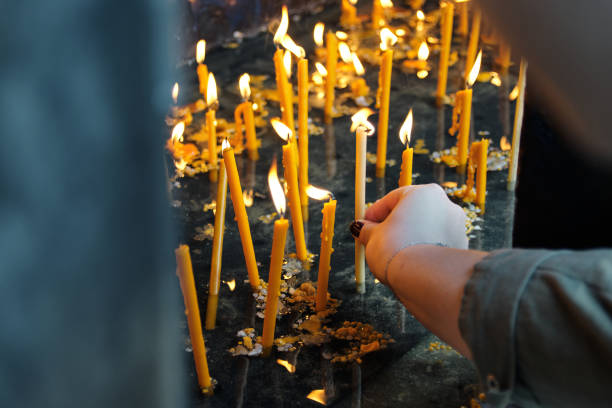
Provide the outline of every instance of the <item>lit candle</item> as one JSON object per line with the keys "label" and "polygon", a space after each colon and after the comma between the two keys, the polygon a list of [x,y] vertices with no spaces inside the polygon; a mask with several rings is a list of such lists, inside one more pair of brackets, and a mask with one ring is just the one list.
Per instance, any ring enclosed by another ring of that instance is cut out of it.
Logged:
{"label": "lit candle", "polygon": [[184,299],[185,307],[185,313],[187,318],[194,358],[199,385],[203,393],[212,393],[212,383],[208,367],[206,356],[206,352],[202,329],[196,290],[189,249],[188,245],[181,245],[175,251],[177,266],[176,272],[179,280]]}
{"label": "lit candle", "polygon": [[475,59],[480,35],[481,16],[481,12],[478,8],[474,12],[472,20],[472,24],[468,46],[466,57],[465,72],[465,82],[467,80]]}
{"label": "lit candle", "polygon": [[380,107],[379,113],[377,151],[376,172],[376,177],[384,177],[386,164],[386,157],[389,113],[390,92],[393,56],[393,51],[390,47],[397,42],[397,37],[386,27],[381,30],[380,37],[381,41],[380,48],[382,51],[379,81]]}
{"label": "lit candle", "polygon": [[[374,112],[367,108],[361,109],[351,117],[352,122],[351,131],[356,131],[356,148],[355,171],[355,219],[361,219],[365,217],[365,197],[367,137],[374,133],[374,127],[371,123],[367,121],[367,117]],[[356,288],[358,293],[365,293],[365,247],[355,238],[355,268]]]}
{"label": "lit candle", "polygon": [[309,140],[308,129],[308,89],[309,85],[308,74],[308,60],[302,57],[298,62],[298,132],[299,154],[299,176],[300,198],[302,209],[303,219],[308,222],[308,196],[305,192],[309,182],[308,178],[308,167],[309,163],[308,159],[309,149],[308,144]]}
{"label": "lit candle", "polygon": [[208,136],[209,168],[209,180],[215,182],[217,179],[217,146],[216,123],[216,110],[218,106],[216,83],[213,73],[209,73],[207,89],[207,103],[208,109],[206,115],[206,124]]}
{"label": "lit candle", "polygon": [[206,44],[205,40],[202,39],[197,42],[196,47],[197,74],[199,82],[199,90],[202,95],[206,100],[206,95],[208,76],[208,71],[207,67],[203,62],[205,58],[205,54]]}
{"label": "lit candle", "polygon": [[176,105],[178,101],[179,89],[179,85],[176,81],[173,87],[171,94],[173,101],[174,104]]}
{"label": "lit candle", "polygon": [[478,75],[480,68],[482,56],[482,51],[480,51],[468,77],[465,90],[459,91],[457,92],[455,100],[455,108],[457,112],[453,113],[455,117],[458,112],[460,114],[459,133],[457,143],[457,159],[458,165],[457,170],[461,173],[465,172],[467,162],[469,138],[470,134],[471,111],[472,103],[472,87]]}
{"label": "lit candle", "polygon": [[428,74],[427,67],[428,69],[427,61],[429,54],[429,47],[427,46],[427,42],[423,40],[421,43],[417,52],[417,60],[406,60],[402,63],[403,67],[417,70],[417,76],[421,79],[425,78]]}
{"label": "lit candle", "polygon": [[521,59],[520,68],[517,86],[518,94],[516,102],[511,150],[509,164],[508,182],[507,187],[508,191],[515,191],[518,163],[518,153],[520,145],[520,141],[523,118],[526,80],[527,60]]}
{"label": "lit candle", "polygon": [[236,141],[236,145],[241,145],[243,140],[242,117],[244,118],[245,131],[246,135],[246,145],[249,157],[252,160],[258,160],[258,142],[256,138],[256,133],[254,121],[254,116],[252,104],[249,100],[251,92],[249,83],[250,79],[249,75],[245,73],[239,79],[239,87],[241,95],[244,101],[236,108],[235,113],[236,131],[235,135]]}
{"label": "lit candle", "polygon": [[399,132],[399,136],[400,140],[406,147],[402,155],[402,162],[399,181],[399,187],[402,187],[412,185],[413,150],[413,148],[409,146],[413,123],[413,117],[412,110],[411,108]]}
{"label": "lit candle", "polygon": [[217,185],[216,205],[213,242],[211,261],[211,268],[209,286],[209,293],[207,305],[205,326],[207,330],[211,330],[215,328],[216,316],[220,283],[220,276],[222,260],[223,242],[225,222],[226,201],[227,193],[227,176],[224,161],[221,160],[219,168],[219,177]]}
{"label": "lit candle", "polygon": [[297,171],[297,162],[294,149],[292,144],[297,142],[292,136],[293,132],[286,125],[276,118],[272,118],[271,123],[276,132],[281,138],[287,142],[282,148],[283,154],[284,177],[288,187],[289,202],[297,256],[298,260],[305,261],[307,258],[307,251],[305,242],[303,221],[300,201]]}
{"label": "lit candle", "polygon": [[324,121],[328,124],[332,123],[333,117],[333,109],[335,94],[336,74],[337,56],[338,52],[337,47],[337,37],[331,32],[326,33],[326,41],[327,53],[326,68],[327,74],[325,84],[325,89],[326,97],[324,105]]}
{"label": "lit candle", "polygon": [[313,39],[316,46],[315,50],[315,54],[318,58],[322,58],[325,54],[325,49],[323,48],[324,42],[324,35],[325,27],[323,22],[319,22],[315,24],[313,31]]}
{"label": "lit candle", "polygon": [[486,191],[487,169],[488,149],[489,143],[489,139],[484,139],[480,141],[477,154],[478,156],[477,167],[476,190],[476,204],[481,208],[481,214],[484,213],[485,207]]}
{"label": "lit candle", "polygon": [[315,300],[315,309],[317,313],[326,309],[327,302],[328,282],[329,278],[331,255],[334,250],[332,246],[334,233],[335,216],[336,206],[337,202],[329,191],[309,185],[307,190],[309,196],[316,200],[322,200],[327,198],[328,202],[324,204],[322,211],[323,215],[321,237],[321,247],[320,251],[317,290]]}
{"label": "lit candle", "polygon": [[[283,61],[284,54],[281,49],[277,49],[273,57],[275,69],[278,94],[283,122],[288,124],[294,130],[293,107],[293,101],[289,99],[289,91],[292,93]],[[287,32],[289,23],[287,7],[283,6],[282,8],[281,21],[273,39],[274,43],[278,46],[282,44]]]}
{"label": "lit candle", "polygon": [[342,11],[340,19],[340,24],[343,26],[353,26],[358,23],[357,14],[357,10],[354,4],[356,4],[358,0],[342,0],[341,7]]}
{"label": "lit candle", "polygon": [[183,121],[179,121],[174,127],[172,131],[171,138],[168,140],[167,145],[168,150],[170,150],[176,160],[183,160],[188,162],[195,158],[195,157],[199,155],[199,151],[197,147],[193,144],[189,143],[185,144],[182,143],[184,139],[183,135],[185,128],[185,124]]}
{"label": "lit candle", "polygon": [[270,261],[270,266],[267,290],[267,294],[262,337],[263,355],[268,357],[273,346],[279,296],[280,292],[281,274],[283,262],[285,244],[288,227],[288,220],[284,218],[285,206],[285,198],[283,190],[278,179],[275,160],[270,169],[268,176],[268,182],[272,197],[276,210],[280,217],[274,224],[274,231]]}
{"label": "lit candle", "polygon": [[446,1],[441,3],[441,42],[439,66],[438,81],[436,95],[436,103],[438,106],[442,106],[446,97],[446,93],[448,70],[453,27],[453,20],[454,6],[452,2]]}
{"label": "lit candle", "polygon": [[235,160],[234,152],[227,140],[224,140],[222,146],[222,152],[227,173],[230,194],[239,231],[249,279],[251,285],[254,290],[260,286],[260,282],[250,229],[248,219],[244,202],[242,190]]}
{"label": "lit candle", "polygon": [[369,93],[369,89],[365,80],[365,79],[361,77],[365,74],[365,70],[363,66],[356,53],[352,52],[351,56],[355,72],[360,77],[356,79],[351,83],[351,87],[352,95],[355,98],[365,96]]}

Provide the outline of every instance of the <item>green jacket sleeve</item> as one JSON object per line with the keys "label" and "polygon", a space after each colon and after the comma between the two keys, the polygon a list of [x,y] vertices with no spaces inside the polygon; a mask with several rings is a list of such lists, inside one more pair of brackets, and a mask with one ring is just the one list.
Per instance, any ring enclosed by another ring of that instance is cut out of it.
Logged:
{"label": "green jacket sleeve", "polygon": [[495,406],[505,406],[512,403],[524,406],[577,407],[609,407],[612,403],[611,389],[612,383],[612,250],[566,251],[526,250],[514,249],[493,252],[476,265],[474,273],[465,289],[459,321],[461,333],[471,349],[489,403]]}

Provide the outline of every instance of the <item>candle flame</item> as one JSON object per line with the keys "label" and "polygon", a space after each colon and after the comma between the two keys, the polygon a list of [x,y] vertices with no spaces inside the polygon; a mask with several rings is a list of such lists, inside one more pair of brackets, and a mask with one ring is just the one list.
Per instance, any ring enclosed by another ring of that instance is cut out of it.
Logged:
{"label": "candle flame", "polygon": [[324,65],[319,62],[315,62],[315,66],[319,74],[324,77],[327,76],[327,70]]}
{"label": "candle flame", "polygon": [[482,55],[482,50],[480,50],[475,60],[471,70],[468,76],[468,80],[467,82],[470,87],[474,84],[478,76],[478,74],[480,70]]}
{"label": "candle flame", "polygon": [[324,43],[323,41],[324,27],[324,23],[320,22],[317,22],[315,26],[313,32],[313,36],[315,44],[319,47],[322,47]]}
{"label": "candle flame", "polygon": [[281,41],[281,45],[296,56],[298,58],[304,58],[306,54],[304,48],[303,48],[295,43],[292,38],[288,35],[284,35]]}
{"label": "candle flame", "polygon": [[331,192],[327,190],[320,188],[314,186],[309,184],[306,189],[306,194],[311,198],[317,200],[323,200],[329,198],[333,196]]}
{"label": "candle flame", "polygon": [[268,175],[268,183],[274,205],[278,214],[282,217],[284,216],[286,205],[285,194],[283,188],[280,183],[278,176],[277,169],[276,158],[275,158],[270,168]]}
{"label": "candle flame", "polygon": [[226,151],[226,150],[231,148],[231,146],[228,140],[226,139],[224,139],[222,143],[222,152]]}
{"label": "candle flame", "polygon": [[175,160],[174,163],[176,168],[179,172],[183,172],[185,169],[187,165],[187,162],[183,159],[181,158],[179,161]]}
{"label": "candle flame", "polygon": [[352,53],[351,55],[353,64],[357,75],[363,75],[365,72],[365,70],[363,66],[356,53]]}
{"label": "candle flame", "polygon": [[198,64],[202,64],[205,59],[205,54],[206,44],[205,40],[202,39],[197,42],[196,47],[196,60]]}
{"label": "candle flame", "polygon": [[500,87],[502,83],[501,79],[498,73],[496,72],[492,72],[491,74],[491,78],[490,83],[497,87]]}
{"label": "candle flame", "polygon": [[420,45],[418,51],[418,59],[421,61],[426,61],[429,55],[429,49],[425,40]]}
{"label": "candle flame", "polygon": [[349,2],[351,5],[355,5],[357,4],[358,0],[349,0]]}
{"label": "candle flame", "polygon": [[248,188],[250,189],[245,189],[243,192],[243,201],[246,207],[251,207],[253,204],[253,193],[254,195],[253,189]]}
{"label": "candle flame", "polygon": [[236,280],[234,279],[230,280],[232,281],[227,281],[226,284],[227,284],[230,291],[234,291],[236,286]]}
{"label": "candle flame", "polygon": [[285,368],[286,368],[289,373],[295,373],[296,369],[296,367],[292,364],[285,360],[277,359],[276,363],[280,365]]}
{"label": "candle flame", "polygon": [[248,100],[251,94],[250,84],[250,77],[248,73],[245,73],[240,76],[239,81],[239,87],[240,93],[242,97],[244,100]]}
{"label": "candle flame", "polygon": [[272,118],[271,123],[275,131],[278,135],[282,139],[285,141],[289,141],[289,140],[292,136],[293,131],[280,120],[281,119],[276,118]]}
{"label": "candle flame", "polygon": [[392,0],[380,0],[380,3],[381,7],[385,8],[389,8],[393,7],[393,5]]}
{"label": "candle flame", "polygon": [[316,85],[323,85],[324,83],[324,82],[323,78],[319,72],[314,72],[312,75],[312,82]]}
{"label": "candle flame", "polygon": [[283,63],[285,71],[287,75],[287,78],[291,78],[292,72],[292,63],[291,52],[286,50],[283,56]]}
{"label": "candle flame", "polygon": [[368,108],[362,108],[354,114],[351,118],[352,124],[350,130],[352,132],[357,130],[362,125],[366,130],[366,134],[369,136],[373,134],[375,130],[374,126],[366,119],[375,112]]}
{"label": "candle flame", "polygon": [[185,122],[181,121],[175,125],[173,129],[171,138],[173,143],[179,142],[183,142],[183,135],[185,128]]}
{"label": "candle flame", "polygon": [[348,39],[348,34],[346,32],[342,31],[336,31],[335,35],[339,40],[344,41]]}
{"label": "candle flame", "polygon": [[425,19],[425,15],[423,11],[421,10],[417,10],[416,15],[416,16],[419,21],[423,21]]}
{"label": "candle flame", "polygon": [[287,32],[289,24],[288,13],[287,7],[283,5],[282,10],[281,17],[281,21],[273,38],[274,44],[279,45],[282,41]]}
{"label": "candle flame", "polygon": [[506,137],[507,136],[502,136],[501,140],[500,141],[500,147],[502,151],[507,151],[511,149],[511,145],[508,141]]}
{"label": "candle flame", "polygon": [[307,396],[307,398],[323,405],[326,405],[327,401],[327,398],[326,393],[324,389],[318,389],[311,391]]}
{"label": "candle flame", "polygon": [[411,108],[403,124],[400,129],[399,134],[400,141],[406,146],[409,146],[412,131],[413,123],[413,112]]}
{"label": "candle flame", "polygon": [[175,104],[176,104],[178,100],[179,90],[179,84],[176,82],[175,82],[171,92],[172,98]]}
{"label": "candle flame", "polygon": [[519,92],[518,83],[513,89],[509,95],[509,100],[512,101],[516,100],[518,96]]}
{"label": "candle flame", "polygon": [[395,30],[395,34],[398,36],[402,37],[406,35],[407,34],[406,30],[402,28],[399,28]]}
{"label": "candle flame", "polygon": [[380,35],[380,49],[384,51],[387,50],[396,43],[398,39],[397,36],[388,28],[386,27],[381,30]]}
{"label": "candle flame", "polygon": [[419,79],[423,79],[427,77],[428,75],[428,71],[426,70],[419,70],[416,75]]}
{"label": "candle flame", "polygon": [[347,43],[342,41],[338,43],[338,48],[340,56],[343,62],[349,64],[352,62],[352,56],[351,51]]}
{"label": "candle flame", "polygon": [[210,106],[214,105],[217,101],[217,91],[216,82],[213,73],[209,73],[207,87],[206,97],[207,101],[207,105]]}

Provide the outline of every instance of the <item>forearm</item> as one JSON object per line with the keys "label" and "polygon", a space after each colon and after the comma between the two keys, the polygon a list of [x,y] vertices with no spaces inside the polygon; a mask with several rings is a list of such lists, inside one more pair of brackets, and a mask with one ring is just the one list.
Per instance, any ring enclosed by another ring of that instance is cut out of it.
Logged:
{"label": "forearm", "polygon": [[458,321],[465,285],[473,273],[474,265],[488,254],[485,252],[441,247],[430,245],[416,245],[404,249],[392,258],[387,269],[387,282],[396,295],[406,307],[423,325],[466,357],[471,358],[471,353],[460,333]]}

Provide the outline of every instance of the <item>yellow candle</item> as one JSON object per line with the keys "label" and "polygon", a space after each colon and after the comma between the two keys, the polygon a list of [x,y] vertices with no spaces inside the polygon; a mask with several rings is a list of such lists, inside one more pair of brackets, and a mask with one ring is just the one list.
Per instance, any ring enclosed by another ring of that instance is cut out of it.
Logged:
{"label": "yellow candle", "polygon": [[212,393],[212,383],[207,362],[205,345],[202,330],[196,290],[195,285],[189,249],[188,245],[181,245],[175,252],[177,267],[176,271],[180,284],[184,299],[185,307],[185,313],[187,318],[198,380],[202,392],[207,393]]}
{"label": "yellow candle", "polygon": [[457,92],[455,102],[459,106],[460,114],[460,118],[459,133],[457,143],[458,172],[464,172],[467,162],[468,152],[468,148],[470,133],[471,109],[472,101],[472,89],[468,88]]}
{"label": "yellow candle", "polygon": [[206,122],[208,137],[209,166],[209,180],[215,182],[217,179],[217,163],[218,159],[217,152],[217,147],[216,124],[215,126],[216,119],[216,115],[215,110],[211,109],[206,112]]}
{"label": "yellow candle", "polygon": [[489,144],[489,139],[483,139],[480,143],[478,153],[477,175],[476,184],[476,203],[480,208],[482,213],[484,213],[485,207],[486,191],[487,169],[488,148]]}
{"label": "yellow candle", "polygon": [[229,145],[226,140],[223,143],[223,156],[227,174],[230,193],[241,239],[244,256],[250,283],[253,289],[257,289],[260,284],[258,271],[248,219],[243,199],[243,195],[233,149]]}
{"label": "yellow candle", "polygon": [[219,289],[220,285],[220,274],[221,270],[226,207],[227,187],[227,175],[225,169],[225,163],[221,160],[219,168],[219,177],[217,185],[216,205],[213,244],[211,258],[211,266],[209,286],[209,293],[207,305],[205,326],[207,330],[211,330],[215,328]]}
{"label": "yellow candle", "polygon": [[413,148],[409,147],[413,123],[413,117],[412,110],[411,108],[399,132],[400,141],[407,146],[402,155],[402,162],[399,181],[399,187],[412,185]]}
{"label": "yellow candle", "polygon": [[[367,117],[374,112],[367,108],[363,108],[353,115],[351,119],[352,121],[351,131],[356,131],[356,147],[355,170],[355,219],[362,219],[365,215],[365,188],[367,140],[367,136],[374,133],[374,128],[372,124],[367,121]],[[355,268],[356,288],[358,293],[365,293],[365,247],[355,239]]]}
{"label": "yellow candle", "polygon": [[475,59],[480,35],[481,17],[481,13],[479,9],[476,9],[474,12],[467,53],[466,57],[465,72],[464,79],[465,77],[466,82],[469,74]]}
{"label": "yellow candle", "polygon": [[518,163],[518,153],[520,145],[520,140],[522,127],[524,107],[524,103],[526,80],[527,61],[522,58],[520,65],[519,77],[517,82],[518,94],[516,102],[511,150],[509,164],[508,182],[507,187],[508,191],[515,191]]}
{"label": "yellow candle", "polygon": [[250,81],[250,76],[245,73],[239,78],[239,89],[244,101],[236,110],[235,116],[236,122],[236,134],[242,144],[242,129],[240,116],[244,117],[244,122],[246,129],[246,145],[248,153],[250,159],[254,160],[258,160],[258,145],[256,135],[253,107],[249,99],[251,93],[249,81]]}
{"label": "yellow candle", "polygon": [[[389,113],[390,93],[391,77],[392,73],[393,49],[387,49],[382,52],[379,80],[380,104],[378,127],[377,155],[376,166],[376,177],[384,177],[386,164],[386,157]],[[386,41],[383,37],[385,32],[390,30],[384,28],[381,33],[381,44]]]}
{"label": "yellow candle", "polygon": [[278,303],[280,292],[281,275],[286,237],[288,228],[288,220],[283,218],[275,221],[270,262],[270,269],[268,281],[266,304],[264,316],[264,320],[262,342],[264,356],[269,355],[273,345]]}
{"label": "yellow candle", "polygon": [[384,11],[382,6],[380,0],[373,0],[372,10],[371,14],[372,24],[373,28],[376,29],[378,28],[382,25],[384,25]]}
{"label": "yellow candle", "polygon": [[321,245],[319,261],[318,279],[316,297],[316,306],[315,310],[318,312],[325,310],[327,303],[327,295],[331,255],[334,250],[332,246],[334,233],[335,215],[337,200],[331,200],[325,204],[322,211],[323,215],[321,238]]}
{"label": "yellow candle", "polygon": [[283,145],[283,164],[285,172],[285,177],[288,187],[289,204],[291,211],[291,217],[297,256],[298,260],[305,261],[307,258],[307,251],[305,242],[303,221],[301,207],[299,192],[297,172],[297,162],[294,149],[292,145],[296,141],[290,138],[287,144]]}
{"label": "yellow candle", "polygon": [[454,6],[452,2],[445,2],[441,4],[441,44],[439,65],[438,80],[436,95],[436,102],[438,106],[442,106],[446,97],[446,93],[448,70],[453,27],[453,20]]}
{"label": "yellow candle", "polygon": [[293,107],[288,98],[288,90],[289,84],[283,61],[283,51],[278,48],[274,55],[274,61],[278,94],[281,109],[282,119],[284,123],[288,124],[289,127],[293,129],[291,125],[293,122]]}
{"label": "yellow candle", "polygon": [[368,94],[369,90],[366,83],[365,79],[361,78],[357,78],[355,81],[351,82],[351,89],[353,98],[357,98],[361,96],[365,96]]}
{"label": "yellow candle", "polygon": [[460,18],[458,30],[459,34],[464,37],[467,36],[468,28],[468,3],[466,2],[462,2],[458,4]]}
{"label": "yellow candle", "polygon": [[[340,19],[340,24],[343,26],[352,26],[357,25],[359,21],[357,17],[357,10],[355,6],[351,4],[350,0],[342,0],[341,7],[342,13]],[[357,0],[354,1],[355,4]]]}
{"label": "yellow candle", "polygon": [[326,63],[327,75],[325,85],[326,97],[324,107],[324,121],[328,124],[332,123],[333,117],[333,110],[335,94],[336,75],[337,55],[338,52],[337,47],[337,39],[335,34],[329,31],[326,35],[327,58]]}
{"label": "yellow candle", "polygon": [[199,40],[196,45],[196,62],[198,63],[197,68],[197,74],[199,82],[199,89],[201,94],[206,100],[206,94],[208,77],[209,75],[207,67],[203,62],[205,58],[205,54],[206,42],[203,40]]}
{"label": "yellow candle", "polygon": [[309,152],[308,143],[309,142],[308,127],[308,60],[303,58],[298,61],[298,132],[299,154],[299,178],[300,198],[302,209],[303,219],[308,222],[308,197],[306,193],[306,188],[309,184],[308,175],[308,156]]}

